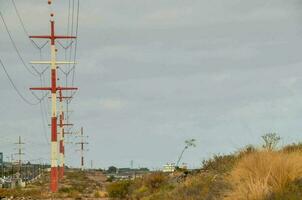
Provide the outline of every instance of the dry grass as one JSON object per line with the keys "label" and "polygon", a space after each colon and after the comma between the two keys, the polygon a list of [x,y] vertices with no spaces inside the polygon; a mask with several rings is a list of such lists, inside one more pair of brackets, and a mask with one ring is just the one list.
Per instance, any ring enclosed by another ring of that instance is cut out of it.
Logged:
{"label": "dry grass", "polygon": [[225,188],[226,186],[222,178],[213,174],[207,174],[197,174],[193,176],[188,177],[184,182],[180,183],[169,190],[162,190],[161,192],[154,195],[149,198],[146,198],[146,200],[174,200],[213,200],[220,199],[221,193]]}
{"label": "dry grass", "polygon": [[282,152],[263,151],[259,152],[255,152],[251,154],[247,155],[241,159],[231,172],[228,180],[231,184],[233,189],[229,192],[225,198],[225,200],[263,200],[268,198],[275,193],[280,193],[293,182],[301,178],[302,176],[302,157],[301,153],[295,152],[288,153]]}
{"label": "dry grass", "polygon": [[254,148],[246,148],[231,155],[217,156],[207,161],[203,162],[203,166],[202,170],[190,173],[184,178],[179,179],[182,174],[178,174],[168,175],[160,173],[152,173],[141,178],[131,182],[124,187],[120,187],[121,181],[113,184],[119,187],[114,187],[112,191],[122,193],[121,199],[142,200],[231,200],[302,200],[302,157],[301,144],[297,145],[290,145],[281,150],[275,151],[260,151]]}

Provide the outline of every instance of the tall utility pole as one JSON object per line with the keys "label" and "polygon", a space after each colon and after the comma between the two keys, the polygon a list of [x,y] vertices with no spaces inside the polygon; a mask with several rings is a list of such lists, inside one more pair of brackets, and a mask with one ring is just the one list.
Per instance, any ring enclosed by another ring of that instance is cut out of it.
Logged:
{"label": "tall utility pole", "polygon": [[[74,62],[58,61],[56,59],[57,50],[56,47],[56,40],[61,39],[73,39],[77,37],[71,36],[59,36],[55,34],[55,26],[54,13],[50,13],[50,18],[51,16],[50,25],[51,32],[50,35],[30,36],[30,38],[43,39],[49,39],[51,43],[50,47],[51,57],[51,61],[41,61],[31,62],[31,64],[46,64],[51,66],[51,87],[29,88],[32,90],[44,90],[51,91],[51,99],[52,105],[51,114],[51,165],[50,186],[51,192],[58,192],[58,153],[57,130],[57,91],[70,90],[77,90],[77,88],[67,87],[57,87],[57,69],[58,65],[69,64],[74,64]],[[53,1],[48,0],[48,4],[51,5]]]}
{"label": "tall utility pole", "polygon": [[13,178],[14,172],[14,156],[15,155],[11,154],[11,170],[12,174],[11,172],[12,176]]}
{"label": "tall utility pole", "polygon": [[20,177],[22,178],[22,174],[21,176],[22,170],[22,156],[24,155],[23,150],[23,145],[26,144],[22,142],[21,136],[19,136],[18,141],[19,142],[15,143],[17,146],[17,153],[14,154],[18,156],[18,172],[20,173]]}
{"label": "tall utility pole", "polygon": [[83,138],[87,137],[86,138],[88,137],[86,136],[84,136],[83,127],[81,128],[80,139],[81,137],[80,141],[82,142],[75,143],[81,146],[80,147],[80,151],[79,149],[81,156],[81,171],[84,171],[84,153],[86,150],[84,149],[84,145],[87,144],[89,144],[83,140],[85,139]]}
{"label": "tall utility pole", "polygon": [[60,90],[58,99],[59,97],[60,107],[60,121],[59,119],[60,134],[58,134],[59,136],[59,152],[60,156],[59,157],[60,161],[59,166],[59,178],[63,178],[64,174],[65,160],[65,146],[64,141],[65,135],[65,131],[64,127],[67,126],[72,126],[72,124],[64,124],[64,117],[63,104],[63,100],[66,99],[70,99],[73,97],[64,97],[62,94],[62,90]]}

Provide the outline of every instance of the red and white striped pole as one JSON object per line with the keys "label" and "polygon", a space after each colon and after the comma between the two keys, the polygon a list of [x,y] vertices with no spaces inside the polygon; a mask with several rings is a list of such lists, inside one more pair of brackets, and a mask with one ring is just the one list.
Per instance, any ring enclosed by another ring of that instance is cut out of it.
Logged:
{"label": "red and white striped pole", "polygon": [[80,134],[81,140],[81,141],[75,144],[81,145],[79,150],[81,154],[81,164],[80,162],[81,166],[81,171],[84,171],[84,150],[85,152],[84,146],[85,144],[89,144],[88,143],[84,141],[84,136],[85,138],[83,128],[82,126]]}
{"label": "red and white striped pole", "polygon": [[[51,173],[50,178],[51,182],[50,184],[50,188],[52,192],[57,192],[58,188],[58,170],[57,165],[58,167],[57,148],[57,107],[56,103],[57,97],[56,91],[57,93],[57,75],[56,56],[55,37],[54,23],[55,23],[53,18],[54,14],[52,12],[51,15],[51,38],[50,36],[51,44],[50,48],[51,50],[51,61],[50,59],[51,67],[51,119]],[[49,6],[52,2],[53,1],[49,0],[48,2]]]}
{"label": "red and white striped pole", "polygon": [[[56,39],[73,39],[77,37],[71,36],[61,36],[55,35],[55,22],[53,18],[54,14],[52,13],[50,14],[51,18],[50,22],[51,24],[51,35],[34,36],[30,36],[30,38],[45,39],[50,39],[51,43],[50,47],[51,55],[51,61],[41,61],[31,62],[31,64],[46,64],[51,66],[51,87],[29,88],[32,90],[47,90],[51,91],[51,105],[52,103],[51,110],[51,167],[50,182],[50,186],[51,192],[58,192],[58,176],[59,178],[58,169],[58,152],[57,129],[57,91],[68,90],[77,90],[77,88],[57,87],[57,65],[62,64],[74,64],[74,62],[56,61],[56,54],[57,52],[55,44]],[[48,4],[51,5],[52,1],[48,0]]]}
{"label": "red and white striped pole", "polygon": [[51,111],[52,115],[51,120],[51,183],[50,187],[52,192],[57,192],[58,188],[58,160],[57,145],[58,147],[57,140],[57,107],[56,103],[57,97],[56,91],[57,93],[57,88],[56,84],[57,78],[56,54],[56,52],[54,34],[54,21],[52,18],[51,23],[51,74],[51,101],[52,107]]}
{"label": "red and white striped pole", "polygon": [[63,178],[64,174],[64,163],[63,146],[63,140],[64,128],[63,123],[64,125],[63,102],[62,92],[60,89],[59,93],[60,111],[60,121],[59,125],[60,129],[59,138],[59,156],[60,160],[59,167],[59,178]]}
{"label": "red and white striped pole", "polygon": [[83,133],[83,126],[81,129],[81,171],[84,171],[84,148]]}

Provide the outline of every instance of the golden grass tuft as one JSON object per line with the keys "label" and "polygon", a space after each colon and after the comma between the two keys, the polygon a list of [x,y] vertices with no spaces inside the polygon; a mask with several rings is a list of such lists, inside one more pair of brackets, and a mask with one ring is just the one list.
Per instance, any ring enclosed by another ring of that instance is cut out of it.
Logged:
{"label": "golden grass tuft", "polygon": [[226,194],[225,200],[264,200],[268,198],[273,194],[282,192],[287,186],[296,180],[302,178],[302,157],[301,153],[295,152],[288,153],[284,152],[261,151],[259,152],[255,152],[245,156],[236,164],[234,168],[231,172],[228,181],[230,182],[233,189]]}

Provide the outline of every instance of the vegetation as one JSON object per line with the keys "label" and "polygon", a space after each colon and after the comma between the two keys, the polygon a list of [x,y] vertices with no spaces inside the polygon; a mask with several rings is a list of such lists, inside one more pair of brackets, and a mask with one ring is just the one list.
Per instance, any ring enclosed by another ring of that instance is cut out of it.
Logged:
{"label": "vegetation", "polygon": [[179,167],[179,164],[182,158],[185,151],[190,147],[196,147],[196,143],[195,145],[196,140],[194,139],[189,139],[191,140],[186,140],[185,142],[185,146],[180,155],[176,163],[176,166]]}
{"label": "vegetation", "polygon": [[117,167],[113,166],[110,166],[107,171],[107,173],[116,173],[118,171]]}
{"label": "vegetation", "polygon": [[268,133],[264,135],[263,134],[262,138],[264,141],[264,143],[263,148],[269,150],[274,150],[277,146],[279,142],[282,139],[275,133]]}
{"label": "vegetation", "polygon": [[46,174],[37,181],[26,186],[26,188],[6,189],[0,189],[0,199],[7,197],[14,199],[75,199],[85,199],[89,198],[90,199],[104,197],[108,196],[106,192],[103,191],[101,185],[96,180],[99,176],[100,172],[83,172],[75,170],[69,170],[71,171],[66,171],[64,179],[60,181],[60,187],[58,193],[52,195],[49,190],[49,174]]}
{"label": "vegetation", "polygon": [[107,184],[100,185],[106,181],[106,177],[99,172],[81,172],[73,170],[69,170],[66,174],[65,178],[60,182],[60,188],[58,193],[53,195],[49,194],[49,176],[44,176],[36,182],[31,184],[24,189],[17,188],[12,190],[6,189],[0,189],[0,197],[9,197],[30,199],[48,199],[52,198],[59,199],[100,199],[109,197],[113,200],[223,200],[302,200],[302,143],[288,145],[278,149],[277,145],[279,141],[279,137],[274,134],[268,134],[263,137],[264,143],[259,149],[252,146],[248,146],[238,151],[228,155],[215,155],[210,159],[203,161],[201,168],[197,170],[191,171],[184,169],[178,169],[173,173],[149,172],[145,175],[134,180],[129,180],[107,179]]}
{"label": "vegetation", "polygon": [[302,178],[302,158],[301,153],[293,152],[295,153],[289,153],[266,151],[259,151],[245,157],[241,159],[238,163],[234,168],[228,178],[231,184],[233,189],[227,194],[227,198],[224,200],[238,200],[249,199],[253,200],[268,199],[281,195],[288,191],[293,185],[292,184],[296,185],[296,181]]}
{"label": "vegetation", "polygon": [[241,150],[229,155],[216,155],[212,158],[203,162],[201,169],[193,171],[180,170],[171,174],[166,174],[158,172],[149,174],[143,177],[132,181],[124,182],[115,181],[108,186],[109,196],[120,199],[139,200],[201,200],[302,200],[302,143],[289,145],[277,150],[277,145],[280,139],[276,134],[267,134],[262,137],[264,141],[262,148],[256,148],[252,146],[248,146]]}
{"label": "vegetation", "polygon": [[128,197],[129,192],[129,188],[131,184],[131,181],[127,181],[123,180],[124,181],[115,182],[110,185],[107,187],[107,191],[110,197],[114,198],[118,198],[123,199]]}

